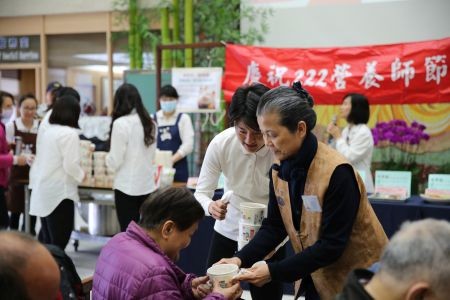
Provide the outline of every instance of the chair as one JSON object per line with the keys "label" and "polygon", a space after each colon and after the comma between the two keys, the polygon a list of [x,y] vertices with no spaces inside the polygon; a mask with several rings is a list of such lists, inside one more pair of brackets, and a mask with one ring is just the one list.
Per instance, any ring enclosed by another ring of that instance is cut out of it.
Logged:
{"label": "chair", "polygon": [[85,300],[89,300],[91,299],[90,294],[92,289],[93,281],[93,276],[88,276],[90,277],[87,277],[82,280],[82,287],[83,299]]}

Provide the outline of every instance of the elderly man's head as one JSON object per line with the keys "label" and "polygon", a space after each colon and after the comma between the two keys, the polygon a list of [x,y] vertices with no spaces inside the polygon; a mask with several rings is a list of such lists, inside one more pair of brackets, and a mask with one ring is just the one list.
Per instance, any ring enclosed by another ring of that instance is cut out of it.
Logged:
{"label": "elderly man's head", "polygon": [[0,233],[0,299],[34,299],[38,300],[45,299],[55,299],[59,290],[60,274],[58,266],[49,251],[41,244],[28,235],[12,231],[10,232],[4,231]]}
{"label": "elderly man's head", "polygon": [[385,250],[381,259],[379,273],[376,275],[382,283],[392,287],[393,295],[397,292],[400,299],[447,299],[450,295],[450,222],[428,219],[404,224],[401,229],[391,240]]}

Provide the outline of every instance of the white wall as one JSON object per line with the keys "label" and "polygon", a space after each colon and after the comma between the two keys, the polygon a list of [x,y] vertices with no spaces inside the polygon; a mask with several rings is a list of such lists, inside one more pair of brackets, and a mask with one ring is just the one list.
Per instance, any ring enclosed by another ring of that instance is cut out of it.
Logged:
{"label": "white wall", "polygon": [[[113,11],[113,4],[114,0],[0,0],[0,17],[24,16],[31,15],[45,15],[71,13],[85,13],[96,12]],[[140,0],[142,7],[148,7],[155,6],[158,2],[158,0]]]}
{"label": "white wall", "polygon": [[[427,40],[450,37],[450,0],[429,0],[375,1],[371,3],[345,4],[321,4],[314,5],[301,0],[297,4],[287,5],[296,1],[284,1],[282,6],[280,2],[266,0],[259,3],[272,3],[268,7],[272,7],[274,14],[268,19],[269,31],[263,45],[274,47],[321,47],[352,46],[378,44],[386,44]],[[244,30],[249,24],[241,24]]]}

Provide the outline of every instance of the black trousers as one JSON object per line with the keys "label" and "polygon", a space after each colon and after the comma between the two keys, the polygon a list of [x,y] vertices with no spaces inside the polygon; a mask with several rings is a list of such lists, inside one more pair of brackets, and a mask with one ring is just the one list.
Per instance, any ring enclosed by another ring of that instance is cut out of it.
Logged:
{"label": "black trousers", "polygon": [[304,278],[303,279],[299,290],[295,298],[297,299],[298,297],[303,296],[305,297],[305,300],[320,300],[320,296],[319,296],[312,279],[311,275],[309,275]]}
{"label": "black trousers", "polygon": [[5,189],[4,187],[0,187],[0,229],[4,229],[8,228],[9,222],[8,210],[7,210],[5,193]]}
{"label": "black trousers", "polygon": [[122,232],[126,231],[128,226],[131,221],[139,222],[140,216],[140,208],[142,204],[149,194],[137,196],[131,196],[124,193],[118,190],[114,190],[116,210],[117,215],[120,226]]}
{"label": "black trousers", "polygon": [[46,217],[41,217],[41,231],[38,238],[40,242],[55,245],[59,247],[64,250],[68,243],[70,239],[71,233],[73,229],[74,219],[74,202],[68,199],[64,199],[55,209],[55,210]]}
{"label": "black trousers", "polygon": [[[19,212],[11,212],[10,214],[9,227],[11,229],[18,230],[19,226],[20,217],[21,213]],[[37,220],[36,216],[31,216],[30,214],[30,234],[34,236],[36,235],[35,228],[36,220]],[[26,221],[24,217],[24,222],[23,222],[21,230],[24,231],[25,231],[25,223]],[[24,216],[25,218],[25,213]]]}
{"label": "black trousers", "polygon": [[[228,258],[233,256],[237,250],[237,242],[230,239],[214,231],[208,256],[207,267],[209,267],[218,261],[222,258]],[[283,283],[278,281],[272,281],[261,287],[257,287],[253,285],[249,284],[250,292],[251,296],[253,300],[275,300],[282,299],[283,293]],[[285,256],[285,247],[281,247],[277,252],[269,261],[275,261],[283,259]]]}

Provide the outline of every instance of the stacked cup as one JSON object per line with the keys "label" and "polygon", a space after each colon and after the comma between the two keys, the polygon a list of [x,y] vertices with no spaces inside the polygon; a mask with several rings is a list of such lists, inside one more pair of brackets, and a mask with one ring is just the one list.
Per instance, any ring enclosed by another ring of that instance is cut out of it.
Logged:
{"label": "stacked cup", "polygon": [[244,202],[240,204],[241,218],[239,222],[239,229],[238,250],[240,250],[254,237],[256,233],[260,228],[263,220],[265,216],[266,206],[265,204],[256,203],[252,202]]}
{"label": "stacked cup", "polygon": [[105,160],[107,153],[108,152],[99,151],[97,151],[93,153],[94,159],[94,176],[95,186],[98,187],[112,187],[114,178],[114,172],[108,168],[107,168]]}
{"label": "stacked cup", "polygon": [[94,148],[95,150],[95,145],[90,142],[91,141],[81,140],[80,143],[80,164],[83,170],[86,175],[82,184],[82,185],[91,186],[93,181],[92,172],[93,168],[92,161],[92,153]]}
{"label": "stacked cup", "polygon": [[207,269],[207,274],[211,283],[215,286],[219,286],[222,288],[227,288],[231,286],[231,282],[234,276],[238,275],[239,271],[239,267],[237,265],[233,264],[216,264]]}

